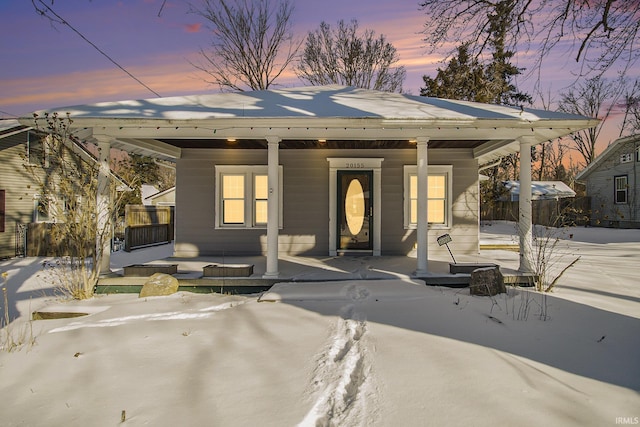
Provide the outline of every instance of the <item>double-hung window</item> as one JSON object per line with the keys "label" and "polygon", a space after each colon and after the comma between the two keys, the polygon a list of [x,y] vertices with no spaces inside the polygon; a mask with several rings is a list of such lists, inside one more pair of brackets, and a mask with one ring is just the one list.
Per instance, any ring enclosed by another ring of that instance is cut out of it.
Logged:
{"label": "double-hung window", "polygon": [[[448,165],[429,165],[428,170],[427,195],[427,209],[428,223],[431,228],[450,228],[452,220],[451,207],[452,181],[452,166]],[[418,207],[418,184],[417,167],[412,165],[404,167],[404,225],[405,229],[413,229],[417,228],[418,218],[417,205]]]}
{"label": "double-hung window", "polygon": [[[267,166],[232,166],[216,166],[216,228],[266,228],[268,217],[268,198],[269,192]],[[282,169],[280,166],[278,171],[279,179],[278,190],[280,197],[278,224],[282,228]]]}
{"label": "double-hung window", "polygon": [[628,177],[625,175],[621,176],[615,176],[614,178],[615,204],[627,204],[628,182]]}

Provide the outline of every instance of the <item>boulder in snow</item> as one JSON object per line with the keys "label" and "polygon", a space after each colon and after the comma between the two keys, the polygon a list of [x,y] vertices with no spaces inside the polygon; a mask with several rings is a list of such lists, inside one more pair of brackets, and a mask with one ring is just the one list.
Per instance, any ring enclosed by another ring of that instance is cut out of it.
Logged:
{"label": "boulder in snow", "polygon": [[140,292],[139,297],[162,296],[170,295],[177,292],[179,284],[177,279],[169,274],[161,273],[154,273],[144,284]]}
{"label": "boulder in snow", "polygon": [[497,266],[491,267],[479,268],[471,272],[470,283],[470,291],[471,295],[486,296],[493,296],[502,293],[506,293],[506,288],[504,283],[504,279],[499,267]]}

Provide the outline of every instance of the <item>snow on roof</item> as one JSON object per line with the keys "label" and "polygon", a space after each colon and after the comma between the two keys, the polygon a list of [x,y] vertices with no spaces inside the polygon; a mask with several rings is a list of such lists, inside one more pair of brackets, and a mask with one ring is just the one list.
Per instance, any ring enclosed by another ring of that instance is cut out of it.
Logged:
{"label": "snow on roof", "polygon": [[99,103],[59,108],[51,110],[69,112],[73,118],[130,119],[201,120],[231,118],[363,118],[427,120],[514,119],[532,122],[543,120],[591,120],[587,117],[555,112],[472,102],[416,96],[335,85],[327,85],[229,93],[220,93]]}
{"label": "snow on roof", "polygon": [[0,119],[0,137],[19,132],[25,131],[30,129],[30,127],[22,125],[17,119]]}
{"label": "snow on roof", "polygon": [[[576,193],[566,184],[560,181],[532,181],[531,188],[532,186],[532,200],[537,200],[563,198],[575,197]],[[519,181],[504,181],[504,185],[512,195],[519,195],[519,188],[520,184]]]}
{"label": "snow on roof", "polygon": [[175,186],[173,186],[169,188],[161,191],[158,191],[152,194],[144,196],[143,198],[146,200],[151,200],[157,197],[159,197],[169,193],[175,191]]}

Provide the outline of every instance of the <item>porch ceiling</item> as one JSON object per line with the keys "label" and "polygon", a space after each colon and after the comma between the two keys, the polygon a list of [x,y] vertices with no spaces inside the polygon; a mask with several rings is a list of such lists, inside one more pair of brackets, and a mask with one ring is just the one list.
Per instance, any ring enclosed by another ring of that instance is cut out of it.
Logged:
{"label": "porch ceiling", "polygon": [[[415,141],[409,140],[295,140],[282,140],[279,145],[279,149],[412,149],[416,147]],[[216,139],[163,139],[159,141],[181,149],[203,149],[207,148],[226,149],[267,149],[267,141],[263,139],[244,139],[238,140]],[[429,140],[429,149],[458,148],[475,149],[488,141],[485,140],[459,140],[455,141],[439,140]]]}

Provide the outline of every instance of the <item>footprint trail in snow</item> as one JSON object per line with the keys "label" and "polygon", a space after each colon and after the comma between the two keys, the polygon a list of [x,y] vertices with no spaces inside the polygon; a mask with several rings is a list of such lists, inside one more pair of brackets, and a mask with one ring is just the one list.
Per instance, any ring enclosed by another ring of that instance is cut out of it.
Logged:
{"label": "footprint trail in snow", "polygon": [[317,357],[317,364],[314,370],[310,390],[314,400],[312,408],[297,426],[334,426],[367,425],[366,419],[371,419],[377,406],[375,402],[376,395],[372,377],[372,370],[369,352],[370,347],[367,343],[367,325],[365,316],[357,310],[357,304],[369,299],[369,291],[364,287],[353,285],[348,290],[348,295],[353,302],[341,307],[339,318],[333,329],[326,349]]}

